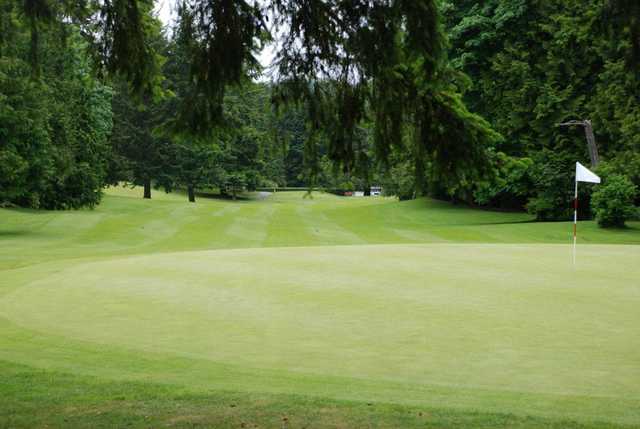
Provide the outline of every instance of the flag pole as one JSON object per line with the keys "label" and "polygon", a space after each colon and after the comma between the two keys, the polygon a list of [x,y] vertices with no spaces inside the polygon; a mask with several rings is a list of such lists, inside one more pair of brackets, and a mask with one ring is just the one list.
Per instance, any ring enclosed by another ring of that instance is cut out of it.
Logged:
{"label": "flag pole", "polygon": [[573,261],[574,267],[576,262],[576,254],[577,232],[578,208],[578,182],[597,183],[595,184],[601,183],[601,179],[595,174],[578,162],[576,162],[575,184],[574,203],[574,214],[573,237]]}
{"label": "flag pole", "polygon": [[576,253],[577,231],[577,224],[578,202],[578,178],[576,174],[575,186],[574,201],[574,214],[573,237],[573,263],[575,267],[576,261]]}

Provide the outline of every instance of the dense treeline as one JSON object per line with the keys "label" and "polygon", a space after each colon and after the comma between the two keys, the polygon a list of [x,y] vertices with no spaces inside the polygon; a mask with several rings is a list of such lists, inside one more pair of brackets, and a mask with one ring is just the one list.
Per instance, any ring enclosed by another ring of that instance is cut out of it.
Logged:
{"label": "dense treeline", "polygon": [[[571,210],[573,162],[589,160],[583,130],[556,126],[569,119],[591,119],[603,163],[597,169],[614,188],[607,192],[633,199],[640,181],[639,133],[640,7],[625,0],[408,1],[273,0],[269,2],[193,0],[179,2],[177,21],[167,30],[153,15],[153,0],[26,1],[0,0],[0,201],[29,207],[74,208],[98,204],[103,186],[121,181],[145,187],[144,196],[150,199],[152,188],[185,189],[192,202],[198,189],[216,189],[230,197],[261,186],[320,186],[343,190],[367,190],[374,184],[403,199],[429,195],[483,206],[529,210],[541,219],[565,219]],[[256,57],[266,43],[277,45],[271,84],[257,81],[262,71]],[[269,20],[283,31],[270,34]],[[592,188],[582,187],[587,202]]]}
{"label": "dense treeline", "polygon": [[[116,89],[112,112],[115,116],[110,158],[90,160],[98,173],[92,182],[81,183],[94,190],[95,200],[59,201],[41,205],[48,207],[92,205],[98,199],[102,183],[123,179],[146,186],[148,196],[151,183],[164,187],[184,186],[191,191],[196,187],[215,185],[234,194],[240,189],[253,187],[260,181],[294,181],[317,185],[322,179],[328,159],[349,179],[359,174],[366,184],[374,153],[377,163],[387,163],[398,152],[410,152],[409,162],[420,166],[428,163],[444,179],[453,182],[474,177],[487,169],[485,145],[496,137],[486,122],[466,109],[454,84],[447,78],[449,71],[443,49],[446,44],[435,0],[369,2],[275,0],[261,4],[249,1],[193,0],[179,2],[178,18],[171,40],[161,40],[152,12],[153,0],[89,0],[85,2],[38,0],[2,0],[3,27],[16,24],[17,32],[3,32],[2,46],[13,46],[22,35],[24,48],[17,57],[31,70],[20,73],[30,85],[35,81],[80,80],[70,72],[64,76],[48,72],[46,61],[41,58],[49,40],[63,40],[62,48],[71,49],[60,33],[77,33],[80,56],[86,61],[87,78]],[[261,69],[255,57],[266,42],[273,41],[267,23],[268,18],[289,31],[275,35],[278,48],[275,87],[268,87],[270,106],[259,115],[232,108],[233,98],[241,101]],[[23,196],[3,190],[3,200],[37,207]],[[290,149],[277,154],[277,145]]]}
{"label": "dense treeline", "polygon": [[[445,2],[443,11],[450,41],[450,58],[454,68],[465,73],[470,78],[465,100],[472,110],[482,115],[505,138],[497,147],[494,161],[496,178],[472,190],[475,202],[500,206],[526,206],[541,219],[565,219],[571,210],[573,163],[578,160],[586,164],[589,160],[584,131],[580,128],[560,128],[557,124],[573,119],[592,120],[599,151],[604,161],[598,171],[605,176],[621,174],[640,186],[640,84],[636,53],[637,34],[634,26],[625,25],[640,18],[637,2],[611,2],[602,0],[474,1]],[[590,188],[584,187],[586,198]]]}

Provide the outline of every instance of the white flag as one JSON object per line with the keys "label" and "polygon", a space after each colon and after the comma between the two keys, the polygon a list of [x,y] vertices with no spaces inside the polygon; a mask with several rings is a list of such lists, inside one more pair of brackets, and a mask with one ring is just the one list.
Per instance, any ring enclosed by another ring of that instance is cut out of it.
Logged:
{"label": "white flag", "polygon": [[597,183],[601,183],[600,177],[595,174],[578,162],[576,162],[576,181],[580,182]]}

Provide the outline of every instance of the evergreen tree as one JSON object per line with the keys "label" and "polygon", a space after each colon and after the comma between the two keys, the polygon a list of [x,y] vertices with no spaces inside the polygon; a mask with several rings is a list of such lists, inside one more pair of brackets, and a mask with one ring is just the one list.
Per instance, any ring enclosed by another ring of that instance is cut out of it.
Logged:
{"label": "evergreen tree", "polygon": [[[369,117],[374,125],[373,139],[376,157],[386,163],[393,148],[405,146],[405,136],[412,135],[410,149],[417,175],[434,177],[449,189],[451,184],[484,176],[488,171],[488,158],[486,149],[499,139],[486,122],[466,109],[458,93],[460,89],[448,66],[444,52],[445,39],[436,2],[427,0],[416,1],[380,2],[357,1],[351,2],[325,1],[275,0],[274,5],[276,22],[280,27],[289,29],[280,42],[282,46],[277,58],[281,86],[275,100],[281,103],[302,102],[307,109],[308,139],[306,154],[309,159],[318,159],[316,142],[327,140],[329,157],[340,165],[346,173],[356,169],[356,162],[366,150],[358,141],[358,129]],[[316,163],[310,162],[308,168],[314,172]],[[422,184],[424,180],[416,178],[416,185]],[[420,187],[419,194],[427,191],[426,187]]]}
{"label": "evergreen tree", "polygon": [[[17,205],[53,209],[76,208],[98,204],[106,177],[106,169],[110,153],[108,139],[111,129],[111,90],[92,77],[90,64],[85,54],[86,47],[74,23],[64,23],[60,26],[42,24],[39,20],[50,16],[53,12],[31,10],[32,15],[22,15],[15,2],[0,0],[0,27],[4,30],[0,42],[0,134],[0,156],[2,173],[0,199]],[[37,70],[31,63],[37,58]]]}
{"label": "evergreen tree", "polygon": [[[113,158],[111,163],[110,182],[124,181],[144,187],[144,198],[151,199],[151,190],[153,183],[158,187],[162,186],[167,190],[171,188],[171,177],[167,170],[167,158],[172,155],[171,140],[162,129],[163,125],[167,120],[168,111],[166,107],[168,94],[140,94],[131,91],[132,87],[121,77],[113,83],[116,89],[112,105],[114,124],[111,140],[113,151]],[[149,16],[145,20],[157,63],[165,64],[165,58],[159,54],[168,54],[168,43],[159,20]]]}
{"label": "evergreen tree", "polygon": [[[638,133],[640,126],[639,79],[629,62],[634,56],[634,28],[637,24],[637,7],[626,1],[574,0],[514,1],[510,2],[466,0],[446,3],[443,8],[447,28],[450,35],[452,64],[459,70],[469,75],[473,84],[465,95],[465,101],[477,112],[487,119],[496,130],[504,136],[504,141],[496,149],[511,157],[535,159],[532,177],[537,177],[524,199],[531,199],[529,206],[540,218],[565,219],[570,213],[571,195],[556,187],[570,183],[572,174],[571,162],[589,160],[583,129],[558,128],[557,124],[570,119],[592,119],[601,158],[614,162],[621,162],[639,150]],[[560,175],[557,182],[551,183],[539,171]],[[503,194],[509,191],[506,187],[495,191]]]}
{"label": "evergreen tree", "polygon": [[165,119],[161,103],[152,101],[142,102],[129,94],[129,90],[126,85],[119,85],[113,99],[112,105],[114,120],[114,126],[111,138],[113,153],[110,182],[127,182],[144,188],[143,198],[150,199],[152,186],[163,186],[167,189],[171,188],[170,172],[167,166],[173,151],[171,139],[157,130]]}

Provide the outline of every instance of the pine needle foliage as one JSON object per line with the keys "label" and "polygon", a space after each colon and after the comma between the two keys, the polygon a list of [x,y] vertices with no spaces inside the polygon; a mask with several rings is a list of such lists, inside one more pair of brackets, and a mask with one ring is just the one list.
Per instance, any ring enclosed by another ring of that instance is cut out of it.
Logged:
{"label": "pine needle foliage", "polygon": [[179,21],[177,37],[189,65],[189,86],[188,93],[179,109],[177,123],[179,131],[199,136],[210,134],[216,126],[221,125],[223,117],[223,102],[226,88],[230,85],[237,85],[260,69],[256,55],[267,34],[262,10],[256,2],[251,3],[243,0],[224,0],[194,1],[181,1],[178,9]]}
{"label": "pine needle foliage", "polygon": [[419,167],[417,173],[424,175],[426,166],[431,164],[445,182],[460,180],[464,171],[482,174],[487,164],[486,150],[499,136],[493,132],[487,122],[467,111],[454,85],[447,80],[446,38],[442,31],[437,4],[431,0],[405,1],[367,1],[274,0],[272,5],[277,27],[288,29],[280,38],[281,49],[275,59],[281,92],[274,98],[277,103],[302,102],[308,106],[311,129],[325,130],[329,157],[342,166],[345,172],[353,171],[358,157],[357,127],[367,120],[374,122],[374,146],[378,159],[386,163],[393,147],[401,147],[406,133],[415,136],[411,150]]}
{"label": "pine needle foliage", "polygon": [[[224,95],[230,86],[239,85],[255,76],[260,70],[257,54],[274,33],[279,47],[273,70],[280,89],[274,97],[275,102],[304,104],[307,110],[308,136],[306,147],[308,172],[318,171],[318,145],[327,144],[327,156],[346,172],[359,170],[358,162],[364,158],[361,128],[368,123],[373,123],[373,145],[377,159],[386,164],[393,148],[404,148],[408,135],[413,136],[410,149],[416,165],[416,174],[424,177],[438,175],[443,183],[452,183],[474,174],[483,174],[488,160],[486,151],[498,137],[484,121],[469,112],[462,103],[457,85],[450,80],[445,52],[447,43],[440,20],[439,0],[271,0],[267,2],[252,0],[182,0],[179,4],[176,37],[188,68],[172,128],[180,135],[197,137],[210,136],[224,124]],[[145,95],[156,93],[161,85],[160,72],[161,60],[150,41],[154,35],[153,0],[87,0],[82,2],[42,0],[25,0],[23,9],[31,24],[32,51],[37,54],[39,26],[68,21],[76,22],[92,49],[100,73],[125,78],[134,93]]]}

